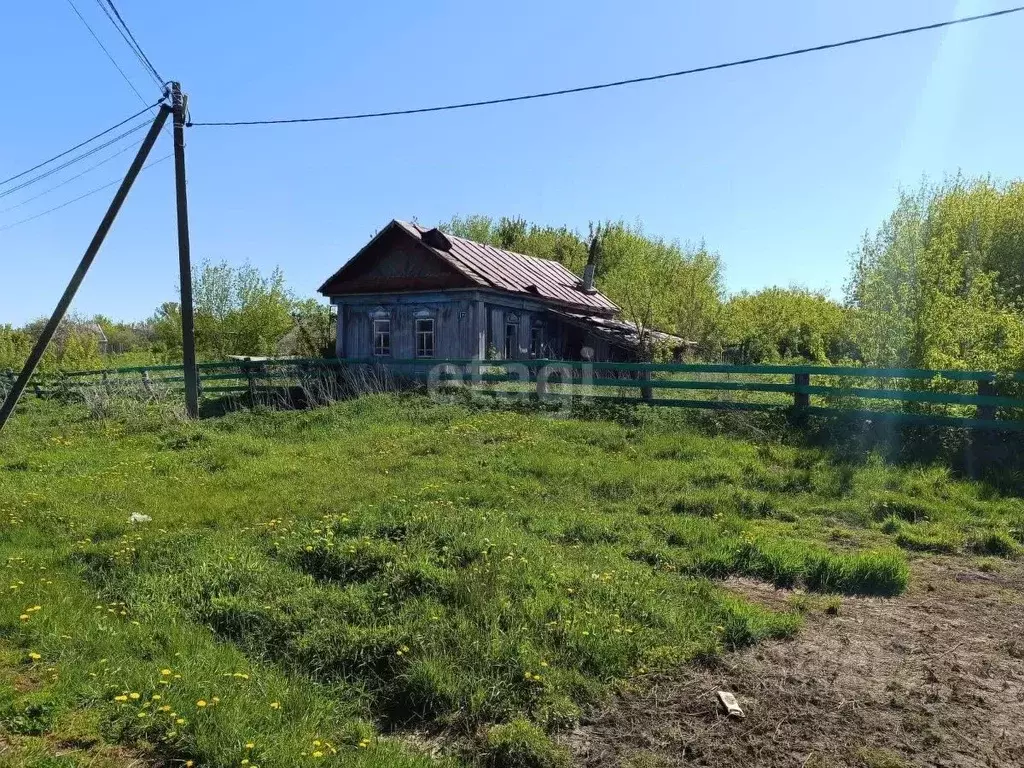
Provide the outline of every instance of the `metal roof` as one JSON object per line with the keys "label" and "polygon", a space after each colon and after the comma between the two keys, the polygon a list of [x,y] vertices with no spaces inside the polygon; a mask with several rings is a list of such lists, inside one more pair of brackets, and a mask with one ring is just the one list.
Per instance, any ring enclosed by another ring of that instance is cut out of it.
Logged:
{"label": "metal roof", "polygon": [[441,258],[454,266],[479,285],[523,295],[603,314],[616,313],[619,308],[599,291],[583,291],[580,278],[558,262],[520,254],[445,233],[445,237],[451,242],[451,249],[437,248],[422,237],[430,229],[395,219],[394,223],[401,227]]}
{"label": "metal roof", "polygon": [[[639,348],[641,339],[638,327],[634,322],[603,316],[597,316],[557,310],[551,313],[570,324],[576,325],[599,337],[606,338],[610,343],[631,348]],[[667,345],[675,349],[696,347],[698,343],[649,327],[646,332],[658,343]]]}

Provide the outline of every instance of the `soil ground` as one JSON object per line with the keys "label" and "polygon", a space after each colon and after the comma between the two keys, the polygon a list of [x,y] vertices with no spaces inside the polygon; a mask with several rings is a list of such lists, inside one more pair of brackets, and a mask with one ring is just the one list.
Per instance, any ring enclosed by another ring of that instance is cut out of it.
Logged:
{"label": "soil ground", "polygon": [[[907,594],[897,599],[844,598],[835,616],[828,613],[823,604],[749,580],[730,580],[729,587],[750,598],[779,607],[810,600],[804,629],[792,640],[761,644],[727,656],[709,666],[694,666],[674,676],[645,680],[616,696],[605,710],[580,726],[568,739],[577,764],[588,767],[724,766],[901,768],[905,766],[955,766],[965,768],[1024,766],[1024,567],[1002,564],[997,572],[984,572],[961,558],[929,559],[912,563],[913,583]],[[717,703],[717,690],[733,691],[745,712],[745,719],[727,718]]]}

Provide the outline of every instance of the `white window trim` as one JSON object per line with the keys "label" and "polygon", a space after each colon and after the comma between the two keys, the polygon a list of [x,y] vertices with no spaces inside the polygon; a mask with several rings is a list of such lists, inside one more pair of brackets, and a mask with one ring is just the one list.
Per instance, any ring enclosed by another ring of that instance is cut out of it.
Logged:
{"label": "white window trim", "polygon": [[[372,349],[374,357],[390,357],[392,353],[391,334],[392,334],[391,325],[391,320],[388,315],[383,317],[375,317],[371,320],[372,326]],[[386,334],[387,340],[387,352],[378,351],[378,334],[382,335]],[[386,331],[378,331],[378,323],[387,323]]]}
{"label": "white window trim", "polygon": [[[421,359],[433,359],[436,355],[436,319],[427,312],[427,316],[421,316],[417,312],[414,321],[414,331],[415,353],[416,358]],[[430,339],[430,354],[420,354],[420,335],[429,333]],[[429,323],[429,331],[420,331],[420,323]]]}

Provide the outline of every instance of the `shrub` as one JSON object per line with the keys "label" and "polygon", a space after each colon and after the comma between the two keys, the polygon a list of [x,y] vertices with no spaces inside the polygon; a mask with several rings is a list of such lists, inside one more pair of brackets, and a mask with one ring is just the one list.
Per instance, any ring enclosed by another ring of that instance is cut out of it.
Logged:
{"label": "shrub", "polygon": [[495,726],[489,730],[486,739],[485,763],[492,768],[556,768],[569,765],[568,756],[564,749],[554,744],[542,730],[524,718],[517,718],[508,723]]}

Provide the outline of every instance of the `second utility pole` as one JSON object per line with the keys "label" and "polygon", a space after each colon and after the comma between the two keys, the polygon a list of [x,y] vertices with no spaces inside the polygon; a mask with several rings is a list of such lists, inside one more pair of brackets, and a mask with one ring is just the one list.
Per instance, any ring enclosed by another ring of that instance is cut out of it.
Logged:
{"label": "second utility pole", "polygon": [[177,213],[177,226],[180,281],[180,309],[182,330],[186,412],[190,418],[198,418],[198,374],[196,363],[192,285],[184,148],[184,132],[186,105],[178,82],[172,82],[170,86],[173,115],[173,136]]}

